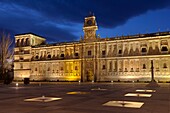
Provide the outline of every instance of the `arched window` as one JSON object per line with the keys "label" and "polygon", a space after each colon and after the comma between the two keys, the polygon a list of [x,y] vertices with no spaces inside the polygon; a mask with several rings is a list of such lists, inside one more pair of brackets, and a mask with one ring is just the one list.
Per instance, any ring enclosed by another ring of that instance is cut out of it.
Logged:
{"label": "arched window", "polygon": [[169,49],[165,46],[164,45],[161,49],[162,52],[167,52],[168,50]]}
{"label": "arched window", "polygon": [[47,57],[48,58],[50,59],[51,57],[50,53]]}
{"label": "arched window", "polygon": [[163,68],[167,68],[167,64],[165,62],[163,65]]}
{"label": "arched window", "polygon": [[78,70],[78,66],[75,66],[75,70]]}
{"label": "arched window", "polygon": [[143,69],[146,69],[146,65],[144,63],[143,65]]}
{"label": "arched window", "polygon": [[35,58],[38,59],[39,57],[37,54]]}
{"label": "arched window", "polygon": [[102,67],[103,70],[107,68],[106,67],[104,64]]}
{"label": "arched window", "polygon": [[23,69],[23,64],[21,62],[20,67],[20,69]]}
{"label": "arched window", "polygon": [[64,54],[61,54],[60,57],[64,57]]}
{"label": "arched window", "polygon": [[146,48],[142,48],[141,51],[142,53],[146,53],[147,51],[147,49]]}
{"label": "arched window", "polygon": [[22,39],[21,42],[20,46],[21,45],[22,46],[26,45],[24,43],[24,39]]}
{"label": "arched window", "polygon": [[50,67],[49,66],[47,71],[50,71]]}
{"label": "arched window", "polygon": [[25,43],[27,47],[28,46],[30,45],[30,41],[29,38],[27,38]]}
{"label": "arched window", "polygon": [[18,39],[16,43],[17,48],[19,45],[20,47],[20,40]]}

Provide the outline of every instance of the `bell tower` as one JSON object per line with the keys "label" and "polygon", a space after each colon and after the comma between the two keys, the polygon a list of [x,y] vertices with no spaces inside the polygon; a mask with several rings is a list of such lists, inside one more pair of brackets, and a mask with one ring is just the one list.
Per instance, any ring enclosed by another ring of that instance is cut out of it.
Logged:
{"label": "bell tower", "polygon": [[95,17],[94,15],[90,15],[87,17],[85,17],[84,26],[83,25],[84,37],[84,41],[86,42],[90,41],[89,42],[97,40],[96,39],[96,30],[98,30],[98,27],[96,22]]}

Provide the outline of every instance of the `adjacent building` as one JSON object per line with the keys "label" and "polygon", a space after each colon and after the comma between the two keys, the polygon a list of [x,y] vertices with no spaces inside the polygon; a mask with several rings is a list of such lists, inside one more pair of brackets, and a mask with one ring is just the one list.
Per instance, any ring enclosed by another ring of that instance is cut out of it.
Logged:
{"label": "adjacent building", "polygon": [[123,36],[107,38],[102,38],[96,35],[96,31],[98,28],[95,17],[93,15],[85,18],[83,29],[84,33],[84,37],[81,37],[79,41],[72,42],[56,43],[50,44],[46,44],[46,39],[40,36],[30,33],[15,35],[15,39],[16,47],[15,45],[14,66],[14,80],[22,80],[25,78],[29,78],[36,81],[42,80],[55,81],[114,81],[149,81],[151,77],[151,60],[153,60],[154,67],[154,71],[155,79],[161,81],[170,81],[170,32],[161,32],[146,34],[140,34],[129,36]]}

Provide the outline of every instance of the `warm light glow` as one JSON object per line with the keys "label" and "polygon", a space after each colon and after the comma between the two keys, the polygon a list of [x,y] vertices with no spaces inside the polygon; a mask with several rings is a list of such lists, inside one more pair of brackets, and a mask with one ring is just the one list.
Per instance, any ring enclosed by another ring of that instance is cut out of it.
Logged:
{"label": "warm light glow", "polygon": [[16,87],[18,87],[18,85],[20,84],[16,83]]}
{"label": "warm light glow", "polygon": [[66,78],[68,81],[76,81],[81,78],[78,76],[71,75]]}
{"label": "warm light glow", "polygon": [[68,92],[67,94],[73,95],[80,94],[80,95],[83,94],[89,94],[89,92],[82,92],[78,91],[80,92]]}
{"label": "warm light glow", "polygon": [[122,107],[136,108],[141,108],[144,103],[145,102],[138,102],[124,101],[110,101],[102,105],[105,106],[109,106]]}
{"label": "warm light glow", "polygon": [[128,93],[123,96],[126,96],[139,97],[151,97],[153,95],[149,94],[145,94],[135,93]]}
{"label": "warm light glow", "polygon": [[136,92],[156,92],[156,90],[136,90]]}
{"label": "warm light glow", "polygon": [[[79,73],[81,72],[79,72],[81,68],[79,62],[71,61],[69,62],[65,62],[65,66],[64,70],[65,72],[63,73],[67,73],[66,78],[67,81],[76,81],[80,80],[80,76]],[[67,53],[70,54],[72,53]]]}
{"label": "warm light glow", "polygon": [[30,102],[49,102],[62,99],[62,98],[49,97],[45,97],[44,95],[41,97],[34,98],[26,99],[23,101]]}

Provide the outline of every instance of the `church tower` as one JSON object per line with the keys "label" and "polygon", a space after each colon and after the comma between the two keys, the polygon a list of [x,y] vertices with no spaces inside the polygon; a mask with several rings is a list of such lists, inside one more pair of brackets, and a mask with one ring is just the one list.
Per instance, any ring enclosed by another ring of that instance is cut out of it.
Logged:
{"label": "church tower", "polygon": [[85,20],[83,28],[84,34],[84,41],[87,42],[95,41],[96,39],[96,30],[98,30],[98,27],[96,22],[95,17],[94,15],[90,15],[87,17],[85,17]]}

